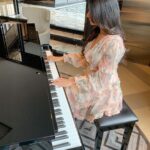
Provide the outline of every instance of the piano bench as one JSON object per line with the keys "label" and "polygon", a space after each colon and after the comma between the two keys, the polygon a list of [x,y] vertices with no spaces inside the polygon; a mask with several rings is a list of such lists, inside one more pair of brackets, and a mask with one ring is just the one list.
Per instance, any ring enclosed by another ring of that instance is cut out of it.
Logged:
{"label": "piano bench", "polygon": [[131,134],[135,123],[136,121],[137,123],[138,119],[136,116],[125,102],[123,100],[123,107],[122,111],[118,114],[110,117],[105,116],[99,119],[94,120],[94,124],[95,124],[97,130],[95,140],[95,149],[93,150],[100,150],[103,134],[106,131],[112,130],[120,128],[124,128],[125,130],[124,129],[123,139],[122,143],[121,150],[126,150],[128,145]]}

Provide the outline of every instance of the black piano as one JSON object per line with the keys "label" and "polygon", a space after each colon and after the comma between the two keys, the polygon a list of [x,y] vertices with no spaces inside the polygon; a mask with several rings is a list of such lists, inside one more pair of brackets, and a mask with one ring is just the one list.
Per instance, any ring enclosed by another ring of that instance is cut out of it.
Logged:
{"label": "black piano", "polygon": [[[0,49],[0,69],[2,73],[0,75],[0,143],[0,149],[6,148],[6,146],[10,147],[16,144],[20,146],[32,149],[32,144],[36,147],[47,150],[79,150],[83,149],[81,140],[73,118],[72,113],[63,88],[60,88],[50,85],[51,80],[53,80],[59,77],[59,74],[55,63],[45,61],[45,51],[50,49],[49,45],[40,45],[38,34],[36,30],[34,24],[27,24],[26,18],[23,18],[17,14],[16,16],[0,16],[0,39],[1,44]],[[13,29],[14,33],[10,40],[9,32]]]}
{"label": "black piano", "polygon": [[[14,16],[12,19],[8,16],[0,16],[1,22],[1,35],[2,41],[0,51],[1,56],[0,59],[0,71],[1,69],[0,78],[0,140],[0,149],[2,149],[6,146],[8,146],[16,144],[23,145],[44,140],[49,142],[49,149],[53,149],[51,144],[51,140],[55,138],[54,134],[57,129],[56,119],[55,119],[53,106],[50,93],[45,66],[42,55],[41,47],[39,43],[39,39],[34,24],[27,25],[25,19],[19,18],[16,14],[16,21]],[[16,29],[17,32],[16,37],[10,37],[15,39],[15,43],[9,45],[5,45],[5,43],[8,43],[6,35],[3,33],[8,33],[12,28]],[[31,33],[29,31],[33,30],[34,37],[26,39],[22,36],[20,40],[20,36],[18,34],[22,35],[22,24],[25,24],[27,27],[27,31],[29,38]],[[8,21],[19,22],[18,24],[13,25]],[[6,32],[3,30],[10,25],[10,29]],[[24,45],[19,44],[21,39]],[[21,29],[21,34],[19,33],[19,29]]]}

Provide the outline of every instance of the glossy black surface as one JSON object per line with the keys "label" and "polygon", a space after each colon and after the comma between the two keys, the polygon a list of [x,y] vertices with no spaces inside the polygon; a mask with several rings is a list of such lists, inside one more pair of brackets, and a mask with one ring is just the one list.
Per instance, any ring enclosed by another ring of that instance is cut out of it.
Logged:
{"label": "glossy black surface", "polygon": [[54,132],[52,124],[53,119],[50,114],[48,99],[50,99],[49,90],[47,81],[47,77],[45,73],[36,69],[20,64],[15,63],[4,59],[0,58],[0,71],[1,69],[0,78],[0,123],[10,128],[7,130],[7,134],[2,135],[0,141],[0,146],[8,145],[12,144],[17,143],[41,139],[45,137],[50,136],[50,138],[53,138]]}
{"label": "glossy black surface", "polygon": [[[0,77],[0,140],[0,150],[2,146],[14,144],[22,144],[40,140],[45,139],[49,140],[54,137],[54,132],[56,127],[54,128],[55,121],[55,116],[51,115],[54,110],[51,104],[51,100],[47,76],[46,75],[42,52],[42,47],[40,44],[38,33],[35,28],[35,24],[27,24],[26,19],[22,16],[17,15],[13,16],[0,16],[0,58]],[[16,14],[20,13],[17,10],[17,1],[13,0]],[[11,21],[15,22],[17,23],[12,23]]]}

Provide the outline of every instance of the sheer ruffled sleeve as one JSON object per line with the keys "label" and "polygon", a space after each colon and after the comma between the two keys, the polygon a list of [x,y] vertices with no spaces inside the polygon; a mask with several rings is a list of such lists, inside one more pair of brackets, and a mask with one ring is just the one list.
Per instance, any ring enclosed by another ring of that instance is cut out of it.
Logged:
{"label": "sheer ruffled sleeve", "polygon": [[71,64],[76,67],[85,67],[87,62],[86,61],[84,56],[80,53],[72,53],[70,54],[64,54],[64,62],[70,63]]}
{"label": "sheer ruffled sleeve", "polygon": [[99,45],[93,50],[92,63],[96,69],[96,70],[91,72],[85,76],[81,76],[75,77],[75,82],[77,86],[79,91],[79,95],[84,96],[86,92],[87,97],[88,96],[90,96],[94,93],[95,94],[99,92],[103,89],[105,89],[112,85],[114,80],[113,75],[117,73],[117,70],[118,64],[122,57],[124,53],[124,50],[122,46],[120,41],[117,39],[108,39],[103,45],[101,48],[102,49],[96,49],[100,46]]}

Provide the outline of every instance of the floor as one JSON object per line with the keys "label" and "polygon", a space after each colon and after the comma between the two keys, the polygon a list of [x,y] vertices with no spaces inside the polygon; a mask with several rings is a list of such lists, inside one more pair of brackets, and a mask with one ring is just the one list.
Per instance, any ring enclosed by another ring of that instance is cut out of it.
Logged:
{"label": "floor", "polygon": [[[138,117],[139,118],[139,122],[137,123],[145,135],[149,140],[150,142],[150,131],[149,127],[150,119],[149,117],[150,113],[150,85],[146,83],[140,78],[131,71],[128,68],[128,64],[127,66],[123,65],[120,65],[119,70],[119,75],[122,82],[122,87],[124,95],[125,100],[129,105]],[[148,74],[150,71],[150,68],[148,68],[148,73],[147,72],[144,74]]]}

